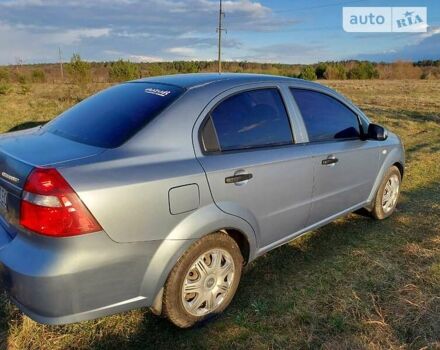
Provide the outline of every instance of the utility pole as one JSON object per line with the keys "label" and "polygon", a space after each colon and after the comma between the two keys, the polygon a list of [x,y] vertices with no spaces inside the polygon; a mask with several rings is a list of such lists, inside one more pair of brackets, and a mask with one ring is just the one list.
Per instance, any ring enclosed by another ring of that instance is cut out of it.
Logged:
{"label": "utility pole", "polygon": [[23,63],[23,59],[20,57],[15,57],[16,67],[16,71],[18,75],[20,73],[20,69]]}
{"label": "utility pole", "polygon": [[222,71],[221,54],[222,36],[222,32],[227,30],[224,28],[223,27],[222,22],[225,15],[225,13],[223,11],[222,4],[222,0],[220,0],[219,12],[218,29],[217,27],[218,37],[218,72],[221,73]]}
{"label": "utility pole", "polygon": [[58,50],[59,56],[60,72],[62,82],[64,82],[64,74],[63,70],[62,53],[60,46]]}

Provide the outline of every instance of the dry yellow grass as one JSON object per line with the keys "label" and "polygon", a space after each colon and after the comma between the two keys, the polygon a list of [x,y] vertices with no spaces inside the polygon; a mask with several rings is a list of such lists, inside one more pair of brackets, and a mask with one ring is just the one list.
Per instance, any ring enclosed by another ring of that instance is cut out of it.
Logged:
{"label": "dry yellow grass", "polygon": [[[178,330],[165,321],[152,316],[147,310],[138,310],[93,321],[61,327],[53,327],[38,325],[17,311],[2,292],[0,304],[0,344],[11,349],[120,348],[279,348],[370,349],[385,348],[440,348],[440,83],[436,81],[335,81],[326,83],[352,99],[376,122],[381,123],[402,136],[407,152],[407,164],[402,195],[396,215],[385,221],[379,222],[354,214],[311,233],[260,258],[246,268],[241,286],[230,308],[216,322],[191,330]],[[31,92],[25,95],[14,93],[0,97],[0,133],[36,122],[46,121],[94,91],[100,90],[104,85],[95,85],[84,88],[67,85],[31,85]]]}

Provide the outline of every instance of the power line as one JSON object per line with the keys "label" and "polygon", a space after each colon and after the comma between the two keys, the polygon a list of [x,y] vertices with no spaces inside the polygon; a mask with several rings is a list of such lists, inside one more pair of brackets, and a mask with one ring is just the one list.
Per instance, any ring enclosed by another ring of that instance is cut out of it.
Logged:
{"label": "power line", "polygon": [[[341,6],[359,3],[367,1],[371,1],[369,0],[352,0],[348,1],[335,3],[331,3],[327,4],[304,7],[293,9],[293,8],[274,10],[269,11],[273,14],[282,14],[287,13],[304,11],[313,10],[331,7],[336,6]],[[245,13],[238,14],[234,13],[230,13],[230,17],[234,19],[247,18],[249,17],[249,14]]]}
{"label": "power line", "polygon": [[[324,8],[336,6],[341,6],[368,1],[371,0],[349,0],[349,1],[319,5],[312,6],[293,9],[292,8],[284,10],[273,10],[270,12],[274,14],[278,13],[295,12],[311,10]],[[333,30],[337,30],[341,28],[340,26],[328,26],[324,27],[304,27],[297,27],[288,29],[284,29],[276,30],[276,32],[308,31]],[[233,21],[228,21],[229,25],[236,23],[235,20],[249,17],[248,14],[242,14],[230,13],[227,17]],[[440,20],[440,17],[430,17],[427,19],[431,20],[430,26],[436,26],[440,24],[436,21]]]}

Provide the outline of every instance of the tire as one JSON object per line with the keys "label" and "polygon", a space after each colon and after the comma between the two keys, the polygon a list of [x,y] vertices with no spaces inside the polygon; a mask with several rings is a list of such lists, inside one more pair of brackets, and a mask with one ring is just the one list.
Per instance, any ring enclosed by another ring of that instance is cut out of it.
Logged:
{"label": "tire", "polygon": [[224,311],[235,295],[241,276],[243,265],[243,257],[237,244],[228,234],[221,232],[217,232],[208,235],[195,242],[182,256],[171,271],[164,288],[163,305],[163,315],[169,319],[176,326],[182,328],[188,328],[196,324],[210,319]]}
{"label": "tire", "polygon": [[[397,203],[400,193],[401,178],[401,174],[399,170],[396,166],[393,166],[388,169],[380,185],[375,197],[371,213],[372,217],[378,220],[382,220],[387,218],[393,214],[396,208]],[[387,193],[392,193],[389,197],[389,201],[384,200]],[[383,205],[384,201],[388,204]],[[394,183],[397,185],[392,185]]]}

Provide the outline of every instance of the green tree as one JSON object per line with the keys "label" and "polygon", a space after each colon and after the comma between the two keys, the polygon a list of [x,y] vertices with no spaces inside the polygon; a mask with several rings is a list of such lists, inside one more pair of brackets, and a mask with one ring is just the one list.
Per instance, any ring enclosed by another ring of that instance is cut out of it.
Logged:
{"label": "green tree", "polygon": [[129,61],[125,61],[121,59],[116,62],[112,63],[109,73],[110,80],[113,82],[118,82],[136,79],[139,78],[140,73],[139,72],[139,66]]}
{"label": "green tree", "polygon": [[165,74],[169,74],[167,68],[166,70],[162,69],[162,68],[160,64],[152,63],[148,65],[147,71],[147,75],[150,76],[157,76]]}
{"label": "green tree", "polygon": [[357,66],[351,69],[348,73],[348,78],[351,79],[371,79],[378,78],[379,74],[375,66],[370,62],[360,62]]}
{"label": "green tree", "polygon": [[333,64],[331,64],[327,65],[326,69],[323,75],[324,78],[330,80],[344,80],[347,78],[347,74],[345,66],[341,64],[337,63]]}
{"label": "green tree", "polygon": [[91,67],[90,63],[82,60],[79,54],[73,54],[71,58],[70,63],[66,66],[67,71],[73,82],[82,84],[90,81],[91,77]]}
{"label": "green tree", "polygon": [[311,66],[307,66],[303,68],[300,73],[299,76],[300,79],[309,80],[316,80],[317,78],[315,71],[315,69]]}
{"label": "green tree", "polygon": [[199,69],[197,65],[197,62],[193,61],[177,61],[173,62],[174,67],[178,73],[195,73],[199,72]]}
{"label": "green tree", "polygon": [[317,79],[322,79],[324,78],[324,74],[327,68],[328,67],[326,63],[320,63],[316,66],[315,71],[315,73],[317,77]]}

